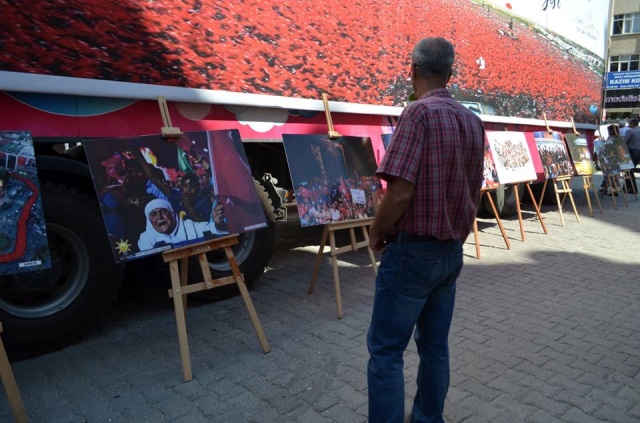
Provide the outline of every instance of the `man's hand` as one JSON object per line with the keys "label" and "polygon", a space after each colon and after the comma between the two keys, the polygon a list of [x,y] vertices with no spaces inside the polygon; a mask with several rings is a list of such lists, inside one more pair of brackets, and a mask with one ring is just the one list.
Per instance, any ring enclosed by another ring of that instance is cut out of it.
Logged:
{"label": "man's hand", "polygon": [[219,226],[224,223],[225,217],[225,213],[224,206],[221,204],[217,204],[212,210],[212,219],[216,226]]}
{"label": "man's hand", "polygon": [[385,239],[387,234],[388,233],[376,230],[376,226],[372,225],[370,229],[370,248],[377,254],[381,254],[385,247]]}

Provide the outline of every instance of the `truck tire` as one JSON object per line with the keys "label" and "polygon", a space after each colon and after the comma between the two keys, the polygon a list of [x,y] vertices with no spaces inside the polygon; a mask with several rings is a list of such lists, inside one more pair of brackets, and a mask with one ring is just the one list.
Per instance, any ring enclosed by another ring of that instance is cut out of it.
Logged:
{"label": "truck tire", "polygon": [[[268,226],[265,228],[240,234],[238,244],[232,248],[248,289],[252,287],[264,271],[271,257],[275,243],[276,226],[273,205],[271,200],[263,187],[259,182],[254,180],[257,192],[267,219]],[[236,285],[229,285],[191,294],[190,297],[205,302],[213,302],[229,298],[238,295],[239,291]],[[223,252],[207,253],[212,276],[214,279],[231,275],[230,266]],[[202,278],[199,266],[194,256],[189,261],[189,282],[201,282]]]}
{"label": "truck tire", "polygon": [[[508,217],[514,215],[517,211],[516,197],[514,189],[514,185],[508,184],[502,184],[494,190],[489,191],[494,203],[500,218]],[[494,217],[489,200],[483,195],[482,199],[479,206],[478,215],[482,217],[490,218]],[[524,184],[518,184],[518,193],[521,199],[524,192]]]}
{"label": "truck tire", "polygon": [[111,308],[117,296],[122,280],[124,267],[115,263],[98,204],[87,196],[74,189],[52,184],[42,184],[41,191],[52,267],[46,270],[14,274],[0,277],[0,319],[4,327],[3,339],[10,354],[14,357],[31,356],[63,347],[77,339]]}

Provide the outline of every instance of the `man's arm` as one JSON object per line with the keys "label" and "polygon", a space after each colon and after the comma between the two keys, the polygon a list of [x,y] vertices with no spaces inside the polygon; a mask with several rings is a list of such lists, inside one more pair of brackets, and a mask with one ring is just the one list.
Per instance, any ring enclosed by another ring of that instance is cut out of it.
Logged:
{"label": "man's arm", "polygon": [[414,195],[415,187],[411,182],[398,177],[390,177],[387,181],[387,191],[382,200],[370,229],[370,245],[373,250],[378,253],[384,249],[384,241],[391,226],[400,219],[409,205]]}

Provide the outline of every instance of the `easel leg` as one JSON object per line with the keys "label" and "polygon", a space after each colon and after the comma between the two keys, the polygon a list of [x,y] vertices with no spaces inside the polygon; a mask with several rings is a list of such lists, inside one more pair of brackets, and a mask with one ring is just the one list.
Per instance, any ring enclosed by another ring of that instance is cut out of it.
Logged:
{"label": "easel leg", "polygon": [[608,184],[612,199],[614,207],[617,211],[617,203],[615,198],[617,193],[617,184],[615,181],[616,176],[610,175],[608,177]]}
{"label": "easel leg", "polygon": [[328,231],[328,226],[325,225],[322,236],[316,260],[313,271],[312,276],[308,290],[308,294],[314,293],[313,292],[321,263],[328,234],[329,230]]}
{"label": "easel leg", "polygon": [[336,248],[335,235],[335,231],[330,231],[329,237],[331,249],[332,268],[333,274],[335,293],[336,298],[337,314],[338,318],[341,319],[343,318],[343,311],[342,304],[340,283],[339,278],[339,272],[337,260],[337,255],[335,252]]}
{"label": "easel leg", "polygon": [[[546,188],[549,180],[545,179],[543,185],[543,186],[540,197],[537,204],[537,205],[539,209],[542,205],[543,200],[546,192]],[[535,198],[531,200],[535,202]]]}
{"label": "easel leg", "polygon": [[[185,258],[180,259],[180,283],[181,287],[187,286],[188,282],[188,257],[183,257]],[[187,295],[182,295],[183,307],[185,315],[186,320],[187,301],[188,299]]]}
{"label": "easel leg", "polygon": [[[563,214],[562,205],[563,201],[561,201],[559,195],[557,187],[557,183],[558,183],[556,179],[554,179],[553,182],[554,188],[554,192],[556,199],[560,216],[561,222],[561,224],[564,228],[565,224]],[[545,187],[547,181],[545,179]]]}
{"label": "easel leg", "polygon": [[244,301],[254,327],[256,333],[264,353],[268,353],[271,350],[267,340],[263,329],[247,289],[242,275],[232,250],[231,247],[225,247],[224,250],[231,267],[234,276],[242,297]]}
{"label": "easel leg", "polygon": [[[15,419],[17,423],[27,423],[28,420],[24,405],[19,392],[16,381],[7,356],[2,339],[0,337],[0,376],[7,396],[8,402],[13,413]],[[0,325],[0,327],[0,333],[2,330]]]}
{"label": "easel leg", "polygon": [[568,195],[575,215],[578,223],[580,222],[578,212],[572,195],[572,191],[570,187],[569,180],[562,180],[563,190],[567,193],[564,195]]}
{"label": "easel leg", "polygon": [[477,219],[477,217],[474,221],[473,228],[475,241],[476,255],[477,259],[480,259],[480,254],[479,235]]}
{"label": "easel leg", "polygon": [[362,226],[361,228],[365,242],[366,240],[368,253],[371,260],[374,276],[377,276],[377,263],[374,252],[373,251],[370,246],[370,241],[369,234],[368,230],[366,226]]}
{"label": "easel leg", "polygon": [[[525,232],[524,232],[522,216],[520,202],[519,194],[518,190],[518,186],[517,184],[513,187],[516,200],[516,205],[518,218],[520,227],[521,239],[524,243],[525,239]],[[537,208],[537,204],[535,199],[536,198],[532,197],[532,201],[533,201],[535,207]]]}
{"label": "easel leg", "polygon": [[526,184],[526,186],[530,195],[530,197],[533,203],[536,210],[536,213],[540,221],[542,227],[545,234],[548,234],[548,232],[542,216],[540,212],[540,210],[535,202],[535,198],[531,188],[529,184]]}
{"label": "easel leg", "polygon": [[508,249],[510,250],[510,243],[507,236],[503,226],[499,215],[494,202],[489,192],[485,192],[485,193],[492,209],[492,211],[497,222],[503,238]]}
{"label": "easel leg", "polygon": [[590,186],[588,180],[586,176],[583,176],[583,189],[585,194],[585,198],[587,202],[591,218],[592,216],[593,218],[593,211],[591,203],[589,190]]}
{"label": "easel leg", "polygon": [[594,196],[598,205],[600,212],[603,213],[603,210],[601,204],[600,199],[598,195],[597,190],[595,186],[591,177],[590,178],[590,184],[594,193]]}
{"label": "easel leg", "polygon": [[175,260],[169,263],[174,305],[178,335],[180,352],[183,370],[183,378],[185,382],[193,379],[191,367],[189,349],[187,336],[186,323],[183,293],[181,288],[180,271],[178,267],[178,262]]}

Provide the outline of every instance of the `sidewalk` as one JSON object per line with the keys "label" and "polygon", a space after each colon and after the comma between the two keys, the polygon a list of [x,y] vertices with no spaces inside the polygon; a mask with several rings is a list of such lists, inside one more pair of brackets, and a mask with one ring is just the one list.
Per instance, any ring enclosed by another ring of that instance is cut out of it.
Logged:
{"label": "sidewalk", "polygon": [[[313,295],[306,294],[322,228],[300,228],[296,221],[279,224],[277,245],[269,269],[250,293],[272,350],[264,355],[240,297],[212,304],[189,302],[187,321],[194,380],[183,383],[172,302],[166,295],[166,281],[142,282],[127,287],[112,316],[82,342],[43,356],[13,363],[14,373],[31,422],[73,423],[86,422],[154,423],[245,422],[357,423],[367,421],[366,340],[375,282],[366,250],[339,256],[345,319],[337,320],[330,260],[326,255]],[[445,412],[447,423],[640,422],[640,285],[639,268],[640,202],[631,196],[628,208],[619,195],[615,211],[610,196],[602,199],[603,214],[594,202],[594,217],[589,216],[579,178],[573,178],[574,196],[580,215],[579,224],[567,200],[562,228],[557,206],[543,206],[543,217],[549,233],[545,235],[529,204],[523,204],[525,239],[522,243],[517,217],[502,220],[512,247],[508,251],[494,219],[480,219],[481,259],[476,259],[472,234],[465,245],[465,267],[458,283],[458,296],[451,335],[452,379]],[[407,413],[410,409],[418,360],[413,343],[405,355]],[[0,393],[0,421],[14,421],[5,397]]]}

